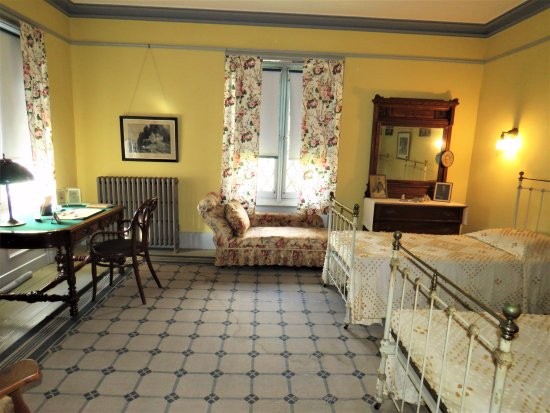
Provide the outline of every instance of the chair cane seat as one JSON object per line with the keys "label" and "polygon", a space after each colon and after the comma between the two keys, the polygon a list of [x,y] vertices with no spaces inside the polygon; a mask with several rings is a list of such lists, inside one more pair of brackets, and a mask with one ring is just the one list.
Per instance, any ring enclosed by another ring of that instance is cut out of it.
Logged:
{"label": "chair cane seat", "polygon": [[111,257],[127,256],[131,256],[132,252],[132,245],[131,240],[125,239],[104,240],[101,244],[97,244],[94,248],[95,250],[95,254],[103,259],[108,259]]}

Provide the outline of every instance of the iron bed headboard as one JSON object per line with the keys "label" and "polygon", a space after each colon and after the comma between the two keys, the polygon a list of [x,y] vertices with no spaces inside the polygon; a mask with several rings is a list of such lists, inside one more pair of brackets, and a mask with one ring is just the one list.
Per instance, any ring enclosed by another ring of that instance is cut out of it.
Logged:
{"label": "iron bed headboard", "polygon": [[[550,192],[550,188],[545,187],[544,184],[550,184],[550,179],[543,179],[526,177],[523,171],[519,171],[518,183],[514,213],[514,219],[513,224],[514,228],[518,228],[518,219],[520,204],[520,199],[521,201],[523,191],[528,191],[527,202],[523,224],[523,228],[527,228],[530,208],[533,195],[533,193],[540,193],[539,203],[537,211],[535,231],[538,232],[540,224],[541,215],[543,210],[543,203],[547,192]],[[535,186],[523,187],[523,181],[529,181],[543,183],[543,186]]]}

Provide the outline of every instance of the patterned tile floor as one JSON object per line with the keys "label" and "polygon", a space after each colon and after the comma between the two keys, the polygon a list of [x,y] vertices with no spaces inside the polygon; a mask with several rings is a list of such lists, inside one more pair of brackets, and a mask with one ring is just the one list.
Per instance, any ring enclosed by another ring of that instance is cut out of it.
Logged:
{"label": "patterned tile floor", "polygon": [[[24,391],[32,412],[192,412],[266,412],[333,412],[364,412],[375,411],[372,407],[376,381],[378,339],[381,335],[381,326],[351,326],[347,330],[343,328],[344,306],[341,298],[332,288],[324,288],[320,282],[320,270],[283,268],[219,268],[205,264],[155,263],[164,288],[159,290],[143,268],[147,305],[141,305],[133,277],[126,277],[87,314],[41,354],[35,354],[42,366],[43,378],[41,383]],[[390,403],[384,403],[380,412],[396,411]]]}

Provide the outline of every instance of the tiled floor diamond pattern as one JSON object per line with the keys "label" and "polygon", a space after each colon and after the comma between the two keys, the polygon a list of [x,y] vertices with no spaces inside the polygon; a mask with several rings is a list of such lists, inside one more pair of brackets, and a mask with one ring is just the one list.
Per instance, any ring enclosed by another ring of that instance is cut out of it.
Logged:
{"label": "tiled floor diamond pattern", "polygon": [[40,358],[44,376],[41,384],[26,391],[26,398],[35,413],[58,412],[284,412],[371,412],[378,363],[376,338],[381,334],[381,326],[352,326],[347,330],[343,328],[344,303],[336,292],[320,285],[320,270],[281,268],[219,268],[203,264],[172,264],[156,264],[164,289],[159,289],[150,280],[144,285],[148,305],[142,306],[132,277],[123,280],[99,303],[97,307]]}

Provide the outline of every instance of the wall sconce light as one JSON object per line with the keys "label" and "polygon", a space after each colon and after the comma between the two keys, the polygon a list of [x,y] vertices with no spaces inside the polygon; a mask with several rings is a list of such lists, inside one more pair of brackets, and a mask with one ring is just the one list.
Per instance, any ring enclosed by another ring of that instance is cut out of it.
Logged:
{"label": "wall sconce light", "polygon": [[23,225],[26,222],[19,221],[13,218],[11,200],[9,189],[10,184],[28,181],[34,178],[32,174],[23,166],[9,159],[5,159],[5,154],[1,160],[0,158],[0,184],[6,186],[9,215],[9,220],[4,222],[0,223],[0,227],[7,227]]}
{"label": "wall sconce light", "polygon": [[505,152],[515,152],[519,148],[520,144],[520,140],[518,136],[518,128],[514,128],[510,130],[502,132],[500,138],[497,142],[496,147],[497,150]]}

